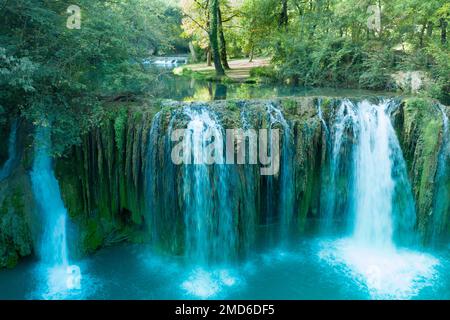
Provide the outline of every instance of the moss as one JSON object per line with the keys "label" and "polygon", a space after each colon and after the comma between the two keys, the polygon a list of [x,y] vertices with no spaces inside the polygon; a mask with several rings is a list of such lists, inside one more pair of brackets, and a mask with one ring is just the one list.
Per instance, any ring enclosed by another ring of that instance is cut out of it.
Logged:
{"label": "moss", "polygon": [[282,107],[288,111],[292,111],[296,109],[298,105],[298,101],[294,99],[291,99],[287,98],[283,100],[282,101]]}
{"label": "moss", "polygon": [[237,102],[235,101],[227,101],[226,105],[226,109],[232,112],[235,112],[239,110],[239,107]]}
{"label": "moss", "polygon": [[418,228],[422,235],[429,229],[430,217],[432,212],[433,196],[436,188],[434,179],[436,175],[439,151],[442,140],[442,120],[440,115],[434,105],[434,101],[428,99],[418,98],[409,98],[403,104],[403,118],[401,138],[402,147],[407,164],[411,179],[415,198],[418,220]]}
{"label": "moss", "polygon": [[[0,123],[0,141],[8,141],[9,138],[10,130],[8,121],[3,122],[5,123]],[[0,144],[0,168],[1,168],[8,157],[8,143],[4,143]]]}
{"label": "moss", "polygon": [[427,119],[427,125],[422,130],[421,141],[419,141],[419,145],[422,149],[420,157],[417,161],[420,162],[421,171],[420,174],[420,183],[418,191],[418,199],[419,213],[422,217],[420,226],[422,230],[427,226],[421,225],[425,222],[423,218],[431,214],[431,208],[434,189],[434,179],[437,168],[437,160],[440,146],[439,137],[441,127],[440,123],[435,119]]}
{"label": "moss", "polygon": [[84,248],[88,253],[93,252],[99,248],[103,243],[104,238],[100,227],[96,222],[95,220],[88,220],[84,230],[85,234],[84,239]]}
{"label": "moss", "polygon": [[[122,240],[137,239],[133,234],[140,232],[144,221],[144,209],[145,196],[143,191],[144,185],[144,167],[146,155],[147,138],[151,120],[157,109],[147,105],[141,106],[130,105],[110,107],[116,111],[108,115],[109,119],[83,137],[83,144],[75,147],[67,158],[61,158],[56,163],[56,170],[61,189],[62,196],[72,219],[81,227],[79,250],[81,254],[89,253],[103,246],[105,242]],[[113,236],[114,232],[121,236]]]}
{"label": "moss", "polygon": [[325,98],[327,97],[321,99],[321,107],[325,109],[327,109],[331,107],[333,103],[333,100],[329,98]]}
{"label": "moss", "polygon": [[19,257],[16,252],[11,252],[11,254],[9,254],[5,263],[6,268],[10,269],[14,268],[17,264],[19,260]]}
{"label": "moss", "polygon": [[123,150],[124,140],[125,140],[124,136],[125,132],[125,127],[127,122],[128,112],[126,109],[121,109],[118,115],[115,119],[114,124],[115,135],[116,143],[117,149],[118,147],[119,153]]}
{"label": "moss", "polygon": [[16,265],[20,257],[22,257],[30,255],[32,251],[32,243],[30,233],[25,215],[25,206],[23,196],[23,191],[18,188],[15,188],[10,195],[5,198],[0,208],[0,268],[4,267],[11,268]]}
{"label": "moss", "polygon": [[320,193],[319,187],[320,183],[321,149],[320,150],[321,140],[321,129],[316,118],[303,117],[295,121],[295,146],[296,150],[295,159],[296,169],[295,167],[296,199],[296,203],[298,203],[297,216],[299,231],[304,232],[306,227],[307,219],[317,215],[317,205],[319,201]]}

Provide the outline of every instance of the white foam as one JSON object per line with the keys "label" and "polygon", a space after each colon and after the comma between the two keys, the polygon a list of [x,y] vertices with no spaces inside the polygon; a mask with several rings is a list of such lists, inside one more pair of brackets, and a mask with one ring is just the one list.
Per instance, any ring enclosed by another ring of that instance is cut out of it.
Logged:
{"label": "white foam", "polygon": [[36,287],[29,297],[32,299],[57,300],[73,299],[85,299],[94,293],[97,286],[95,279],[85,273],[82,274],[82,269],[86,269],[84,267],[76,265],[69,265],[51,266],[43,264],[38,264],[34,272],[35,272],[37,279]]}
{"label": "white foam", "polygon": [[183,282],[181,286],[188,295],[194,296],[201,299],[206,299],[216,297],[225,288],[229,288],[238,284],[239,279],[232,271],[225,269],[208,271],[208,270],[201,268],[197,268],[192,271],[189,276],[187,280]]}
{"label": "white foam", "polygon": [[323,243],[319,252],[319,257],[336,268],[340,268],[351,277],[357,281],[361,286],[367,288],[372,299],[399,299],[403,300],[412,298],[418,295],[422,289],[433,284],[437,276],[437,268],[439,261],[431,255],[404,249],[381,249],[377,247],[362,246],[351,239],[344,239],[333,242],[329,242]]}

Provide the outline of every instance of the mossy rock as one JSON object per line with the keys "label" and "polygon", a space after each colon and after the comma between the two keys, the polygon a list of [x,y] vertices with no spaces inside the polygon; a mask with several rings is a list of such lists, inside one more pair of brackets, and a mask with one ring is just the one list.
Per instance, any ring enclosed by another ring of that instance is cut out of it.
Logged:
{"label": "mossy rock", "polygon": [[32,252],[32,241],[30,232],[25,215],[25,207],[22,192],[17,189],[8,197],[6,197],[0,207],[0,268],[4,267],[11,268],[15,266],[20,258],[30,255]]}

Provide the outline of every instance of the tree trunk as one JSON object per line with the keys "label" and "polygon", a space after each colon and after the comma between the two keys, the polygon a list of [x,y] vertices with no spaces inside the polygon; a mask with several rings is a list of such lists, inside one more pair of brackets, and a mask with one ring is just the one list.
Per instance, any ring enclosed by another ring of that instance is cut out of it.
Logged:
{"label": "tree trunk", "polygon": [[430,39],[432,37],[433,31],[433,26],[434,26],[433,22],[430,21],[428,24],[427,31],[427,35]]}
{"label": "tree trunk", "polygon": [[253,62],[254,54],[254,46],[252,43],[249,57],[249,61],[250,63]]}
{"label": "tree trunk", "polygon": [[210,32],[209,36],[210,40],[210,45],[212,52],[216,74],[219,77],[224,76],[225,74],[220,58],[219,46],[218,41],[218,11],[219,5],[218,0],[210,0],[209,4],[210,6],[209,11],[210,9]]}
{"label": "tree trunk", "polygon": [[288,23],[288,0],[281,0],[282,4],[282,7],[280,15],[279,26],[282,27],[287,27]]}
{"label": "tree trunk", "polygon": [[189,49],[191,54],[191,58],[193,62],[197,62],[197,57],[196,52],[194,46],[192,42],[189,42]]}
{"label": "tree trunk", "polygon": [[223,29],[222,16],[221,11],[219,5],[218,12],[218,20],[219,38],[220,56],[223,67],[227,70],[230,70],[230,66],[229,66],[227,58],[227,53],[226,42]]}
{"label": "tree trunk", "polygon": [[212,63],[211,50],[209,46],[206,50],[207,66],[212,66]]}
{"label": "tree trunk", "polygon": [[447,40],[447,26],[448,24],[445,18],[441,18],[440,20],[441,36],[441,42],[442,44],[446,44]]}
{"label": "tree trunk", "polygon": [[419,44],[420,48],[423,48],[424,43],[424,39],[425,31],[427,25],[427,21],[426,21],[422,24],[422,28],[421,31],[419,35]]}

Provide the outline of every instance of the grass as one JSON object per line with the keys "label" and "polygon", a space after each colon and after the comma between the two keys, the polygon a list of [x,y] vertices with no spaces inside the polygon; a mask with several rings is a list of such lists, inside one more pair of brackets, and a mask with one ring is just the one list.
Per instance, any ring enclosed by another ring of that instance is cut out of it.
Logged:
{"label": "grass", "polygon": [[231,69],[225,71],[226,75],[225,77],[217,77],[215,71],[214,66],[207,66],[207,63],[190,64],[180,67],[174,69],[174,74],[182,76],[188,76],[195,79],[200,80],[214,81],[225,82],[225,83],[230,82],[242,83],[247,82],[256,82],[251,76],[251,69],[262,67],[269,65],[269,58],[257,58],[250,62],[246,59],[242,59],[230,60],[229,63]]}

